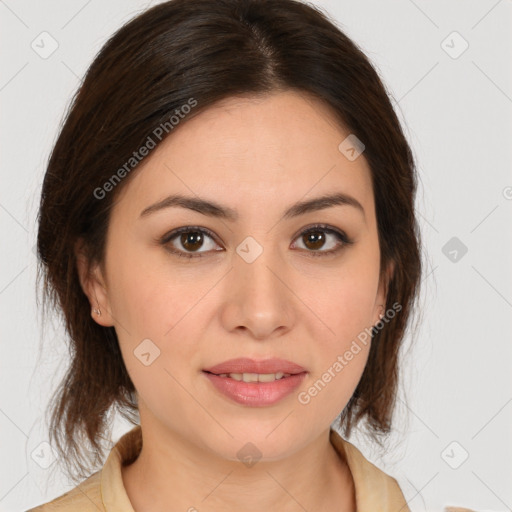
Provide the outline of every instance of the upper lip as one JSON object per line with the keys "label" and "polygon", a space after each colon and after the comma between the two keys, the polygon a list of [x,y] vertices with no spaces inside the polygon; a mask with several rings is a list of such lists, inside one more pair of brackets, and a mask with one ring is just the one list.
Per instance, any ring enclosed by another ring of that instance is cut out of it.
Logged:
{"label": "upper lip", "polygon": [[238,358],[229,360],[203,370],[204,371],[216,374],[243,373],[269,374],[281,372],[287,374],[298,374],[306,371],[303,367],[293,362],[287,360],[275,358],[263,360],[255,360],[248,358]]}

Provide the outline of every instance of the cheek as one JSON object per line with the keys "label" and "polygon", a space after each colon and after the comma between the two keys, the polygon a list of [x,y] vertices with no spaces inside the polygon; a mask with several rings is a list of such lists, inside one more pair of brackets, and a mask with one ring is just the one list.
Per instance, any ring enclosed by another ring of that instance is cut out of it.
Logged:
{"label": "cheek", "polygon": [[370,311],[370,301],[359,287],[347,288],[337,295],[336,305],[327,304],[322,318],[334,333],[324,329],[325,334],[321,336],[316,336],[315,349],[311,359],[315,361],[314,371],[309,377],[306,387],[298,398],[309,418],[322,418],[326,421],[331,422],[339,415],[352,396],[360,380],[366,365],[371,344],[371,318],[363,311]]}
{"label": "cheek", "polygon": [[139,266],[136,272],[119,265],[113,273],[119,284],[113,297],[116,330],[124,363],[141,401],[162,421],[168,423],[172,420],[165,415],[171,411],[183,408],[183,402],[190,398],[181,385],[190,379],[190,369],[194,364],[194,345],[185,341],[195,336],[191,329],[193,325],[189,320],[194,318],[194,309],[190,306],[198,302],[200,290],[183,286],[156,268],[149,269]]}
{"label": "cheek", "polygon": [[113,315],[116,322],[125,327],[123,335],[128,334],[135,341],[146,338],[153,338],[159,342],[165,339],[186,314],[189,307],[200,299],[202,291],[201,281],[184,278],[177,275],[171,263],[167,261],[162,248],[147,248],[139,241],[130,243],[128,240],[113,246],[117,249],[111,253],[109,273],[112,283],[109,298]]}
{"label": "cheek", "polygon": [[[190,379],[190,368],[197,366],[196,346],[188,341],[198,338],[199,334],[193,331],[201,328],[198,318],[202,318],[207,300],[202,300],[212,286],[212,277],[201,277],[190,271],[177,271],[161,257],[157,260],[148,260],[148,252],[144,254],[126,250],[126,258],[117,260],[118,264],[111,266],[112,290],[111,298],[113,315],[122,355],[128,372],[141,397],[148,403],[154,398],[163,393],[167,402],[181,396],[182,389],[176,382],[184,382]],[[144,366],[144,359],[151,362],[148,366]]]}
{"label": "cheek", "polygon": [[309,281],[304,283],[304,292],[305,301],[311,309],[323,322],[319,324],[326,333],[322,337],[326,342],[327,346],[337,349],[341,349],[362,331],[372,325],[374,314],[374,307],[378,289],[379,267],[378,255],[370,251],[354,251],[337,267],[332,267],[325,274],[316,276],[314,287]]}
{"label": "cheek", "polygon": [[316,414],[326,414],[333,419],[339,414],[352,395],[360,379],[366,364],[371,344],[371,331],[374,307],[378,286],[379,262],[378,246],[377,251],[367,248],[361,251],[355,251],[336,269],[331,269],[330,273],[316,280],[315,286],[309,288],[307,295],[307,303],[322,322],[315,322],[315,332],[311,332],[311,337],[315,340],[315,373],[310,378],[302,403],[309,401],[309,412]]}

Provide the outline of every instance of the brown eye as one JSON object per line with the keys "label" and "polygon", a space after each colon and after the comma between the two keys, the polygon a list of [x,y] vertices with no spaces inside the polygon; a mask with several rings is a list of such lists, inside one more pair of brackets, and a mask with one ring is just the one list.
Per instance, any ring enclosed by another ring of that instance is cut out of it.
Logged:
{"label": "brown eye", "polygon": [[183,227],[166,235],[161,239],[160,243],[166,247],[168,251],[181,257],[186,257],[190,258],[197,257],[202,257],[203,253],[220,250],[215,248],[217,245],[214,240],[214,236],[204,228],[187,227]]}
{"label": "brown eye", "polygon": [[298,249],[304,249],[310,256],[327,256],[332,255],[347,246],[354,243],[345,233],[336,229],[323,225],[316,225],[302,232],[297,239],[300,243]]}
{"label": "brown eye", "polygon": [[[169,233],[163,237],[159,241],[169,252],[179,257],[194,258],[201,257],[207,253],[214,252],[223,251],[215,241],[216,238],[214,234],[205,228],[190,226],[180,228]],[[296,238],[299,244],[298,248],[312,256],[330,256],[339,251],[345,247],[354,243],[345,233],[336,229],[323,225],[315,225],[304,231]]]}
{"label": "brown eye", "polygon": [[183,247],[188,251],[194,252],[202,246],[204,240],[202,234],[199,232],[195,231],[193,232],[183,233],[180,237],[180,241]]}
{"label": "brown eye", "polygon": [[309,249],[313,250],[317,250],[322,248],[325,243],[326,239],[325,233],[318,231],[311,231],[302,235],[305,246]]}

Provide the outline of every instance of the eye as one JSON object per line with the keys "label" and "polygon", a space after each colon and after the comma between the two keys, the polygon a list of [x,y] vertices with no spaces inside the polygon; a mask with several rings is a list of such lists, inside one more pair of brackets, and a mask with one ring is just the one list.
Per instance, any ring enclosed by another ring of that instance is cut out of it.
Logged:
{"label": "eye", "polygon": [[[215,236],[212,232],[205,228],[194,226],[186,226],[175,230],[165,235],[158,243],[165,246],[168,251],[180,257],[193,258],[203,257],[203,253],[223,251],[225,249],[215,249],[216,244],[215,240]],[[309,227],[301,232],[295,240],[299,240],[304,246],[298,248],[305,251],[312,256],[328,256],[338,252],[346,246],[355,243],[344,232],[323,224],[318,224]],[[320,250],[326,245],[331,248],[327,250]],[[201,251],[198,249],[206,249]]]}
{"label": "eye", "polygon": [[[191,226],[187,226],[175,230],[164,236],[160,242],[163,246],[164,244],[170,252],[181,257],[193,258],[194,257],[202,257],[202,252],[209,252],[215,245],[213,233],[205,228]],[[206,250],[202,251],[197,250],[202,247],[209,238],[210,243],[206,245]]]}
{"label": "eye", "polygon": [[[299,240],[303,246],[298,248],[304,249],[312,256],[327,256],[336,253],[347,245],[355,243],[343,232],[323,224],[317,224],[302,231],[296,240]],[[326,243],[328,247],[332,247],[327,250],[319,250],[325,247]]]}

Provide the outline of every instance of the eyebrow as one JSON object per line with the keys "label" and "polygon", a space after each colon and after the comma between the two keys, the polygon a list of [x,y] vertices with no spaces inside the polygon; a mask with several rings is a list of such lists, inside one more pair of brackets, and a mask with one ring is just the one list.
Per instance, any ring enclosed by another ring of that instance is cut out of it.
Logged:
{"label": "eyebrow", "polygon": [[[172,207],[180,207],[192,210],[207,216],[223,219],[234,222],[238,219],[238,215],[237,211],[229,207],[223,206],[213,201],[206,200],[196,197],[190,197],[177,194],[171,195],[160,201],[146,208],[141,212],[140,217],[145,217],[155,212]],[[290,206],[284,213],[281,220],[290,219],[308,213],[325,209],[336,206],[350,206],[355,208],[361,212],[366,222],[364,209],[360,202],[353,197],[344,193],[339,192],[330,195],[326,195],[309,200],[298,202]]]}

